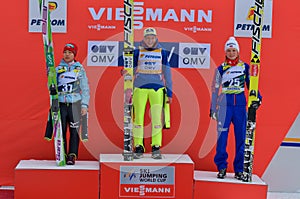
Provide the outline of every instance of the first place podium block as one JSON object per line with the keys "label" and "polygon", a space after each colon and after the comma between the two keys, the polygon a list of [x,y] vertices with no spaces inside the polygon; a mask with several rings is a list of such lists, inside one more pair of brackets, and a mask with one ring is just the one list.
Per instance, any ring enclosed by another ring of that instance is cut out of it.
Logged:
{"label": "first place podium block", "polygon": [[124,161],[122,154],[100,154],[100,199],[136,199],[141,198],[154,199],[166,199],[170,198],[181,199],[193,199],[193,182],[194,164],[188,155],[163,154],[163,159],[160,160],[152,159],[150,154],[144,154],[143,158],[131,161]]}
{"label": "first place podium block", "polygon": [[76,164],[71,166],[68,165],[57,167],[55,161],[41,160],[21,160],[15,169],[15,199],[99,199],[99,162],[95,161],[76,161]]}
{"label": "first place podium block", "polygon": [[194,176],[195,183],[194,188],[194,199],[221,199],[225,198],[236,199],[267,199],[267,188],[268,190],[267,184],[260,179],[257,175],[252,175],[252,182],[245,182],[235,179],[233,173],[227,173],[226,179],[217,179],[217,172],[199,171],[195,171]]}

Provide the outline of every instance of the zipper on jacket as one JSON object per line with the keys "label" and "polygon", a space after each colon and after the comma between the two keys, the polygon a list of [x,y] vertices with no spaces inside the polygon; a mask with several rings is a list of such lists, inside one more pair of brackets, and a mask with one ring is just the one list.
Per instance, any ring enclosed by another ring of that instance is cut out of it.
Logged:
{"label": "zipper on jacket", "polygon": [[236,94],[234,94],[234,107],[236,104]]}

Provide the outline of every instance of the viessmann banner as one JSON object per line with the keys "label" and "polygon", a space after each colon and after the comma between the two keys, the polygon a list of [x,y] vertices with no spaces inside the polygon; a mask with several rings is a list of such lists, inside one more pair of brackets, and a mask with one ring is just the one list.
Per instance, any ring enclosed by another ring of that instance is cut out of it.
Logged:
{"label": "viessmann banner", "polygon": [[[134,20],[135,30],[139,30],[155,23],[160,26],[169,22],[173,22],[178,25],[181,26],[184,31],[199,32],[212,32],[213,13],[213,9],[202,9],[199,7],[194,5],[190,8],[180,8],[184,6],[177,7],[179,4],[173,6],[174,8],[165,7],[165,3],[160,2],[152,3],[150,5],[149,1],[134,1]],[[92,6],[88,7],[88,11],[94,22],[87,25],[88,29],[93,30],[99,31],[104,30],[113,30],[118,28],[114,22],[119,21],[123,21],[124,11],[122,4],[118,5],[115,5],[115,7],[107,6],[100,7]]]}
{"label": "viessmann banner", "polygon": [[120,186],[119,191],[120,197],[135,197],[139,198],[148,197],[161,197],[165,198],[168,197],[173,198],[175,195],[175,167],[173,166],[120,166]]}

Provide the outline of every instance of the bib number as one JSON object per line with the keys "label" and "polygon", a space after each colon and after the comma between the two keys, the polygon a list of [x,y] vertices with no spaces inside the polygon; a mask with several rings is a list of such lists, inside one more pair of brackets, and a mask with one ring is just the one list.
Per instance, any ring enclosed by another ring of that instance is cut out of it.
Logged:
{"label": "bib number", "polygon": [[229,83],[229,87],[236,87],[240,86],[240,79],[236,78],[234,79],[230,79]]}
{"label": "bib number", "polygon": [[65,84],[63,85],[62,86],[62,92],[72,92],[73,88],[73,85],[71,84]]}

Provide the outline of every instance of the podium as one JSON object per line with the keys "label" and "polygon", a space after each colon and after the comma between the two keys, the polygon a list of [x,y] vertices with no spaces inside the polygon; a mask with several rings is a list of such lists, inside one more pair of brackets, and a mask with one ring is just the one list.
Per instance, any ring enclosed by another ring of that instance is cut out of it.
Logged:
{"label": "podium", "polygon": [[61,199],[74,198],[78,199],[82,198],[87,199],[99,199],[99,161],[76,161],[76,165],[69,165],[57,167],[55,161],[41,160],[21,160],[15,169],[15,194],[14,192],[15,199],[55,199]]}
{"label": "podium", "polygon": [[76,164],[71,166],[57,167],[55,161],[43,160],[21,160],[15,169],[15,199],[54,199],[66,199],[70,198],[82,199],[122,199],[136,199],[140,198],[155,199],[216,199],[220,198],[241,199],[266,199],[268,186],[256,175],[252,176],[252,182],[243,182],[235,179],[233,173],[227,173],[226,179],[217,179],[217,172],[201,171],[194,170],[194,163],[188,155],[170,154],[163,154],[163,159],[158,160],[152,159],[150,154],[144,154],[144,158],[131,161],[124,161],[122,154],[100,154],[100,161],[76,161]]}
{"label": "podium", "polygon": [[247,199],[267,199],[267,188],[268,190],[267,184],[260,179],[257,175],[252,175],[252,182],[245,182],[235,179],[233,173],[227,173],[226,179],[217,179],[217,172],[199,171],[194,171],[194,179],[195,183],[194,188],[194,199],[217,199],[221,198],[240,199],[240,198]]}
{"label": "podium", "polygon": [[193,182],[194,164],[188,155],[163,154],[163,159],[160,160],[152,159],[150,154],[144,154],[143,158],[131,161],[123,161],[123,156],[120,154],[100,154],[100,198],[103,199],[130,199],[145,198],[150,199],[155,198],[166,199],[170,198],[181,199],[193,199]]}

